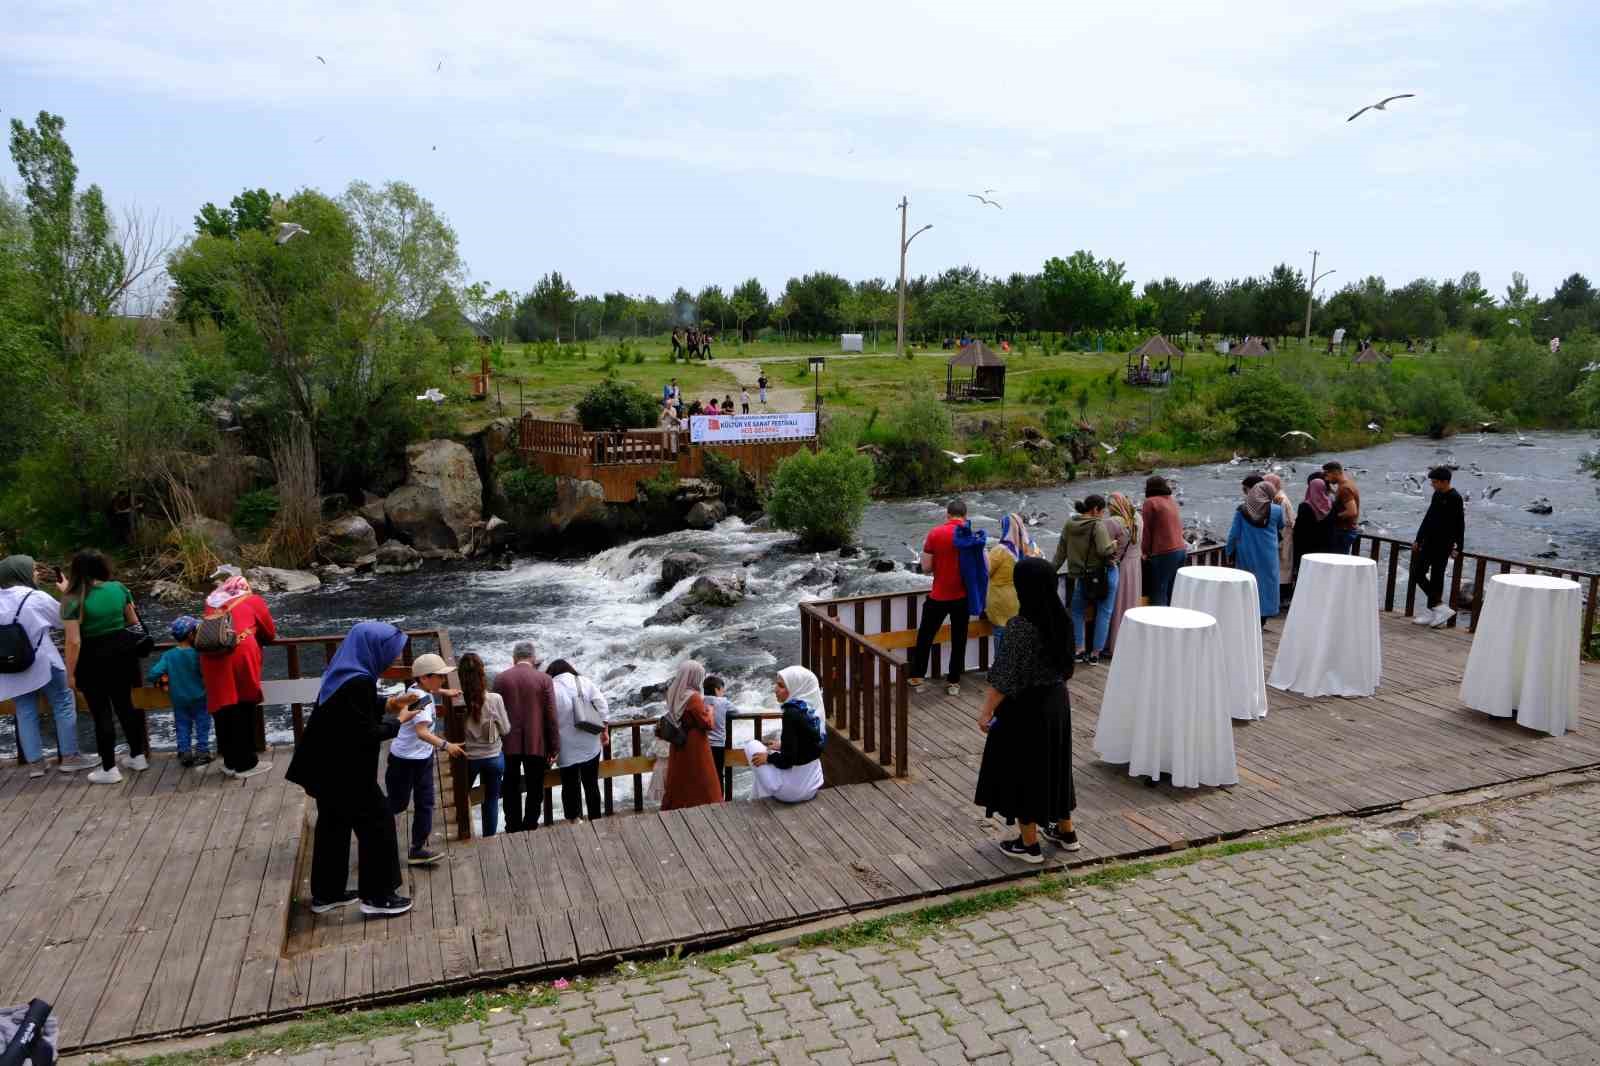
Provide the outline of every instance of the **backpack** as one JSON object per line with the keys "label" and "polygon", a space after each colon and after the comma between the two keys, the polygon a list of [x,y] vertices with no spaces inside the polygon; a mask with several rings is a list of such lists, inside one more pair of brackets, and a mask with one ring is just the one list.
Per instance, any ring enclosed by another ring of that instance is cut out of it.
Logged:
{"label": "backpack", "polygon": [[234,628],[231,611],[225,610],[218,615],[202,618],[195,631],[194,647],[197,652],[204,655],[226,655],[234,651],[239,644],[239,637]]}
{"label": "backpack", "polygon": [[10,622],[0,624],[0,673],[21,673],[30,669],[35,662],[37,649],[45,638],[42,631],[37,641],[30,641],[24,626],[19,622],[21,610],[32,593],[32,589],[22,598]]}

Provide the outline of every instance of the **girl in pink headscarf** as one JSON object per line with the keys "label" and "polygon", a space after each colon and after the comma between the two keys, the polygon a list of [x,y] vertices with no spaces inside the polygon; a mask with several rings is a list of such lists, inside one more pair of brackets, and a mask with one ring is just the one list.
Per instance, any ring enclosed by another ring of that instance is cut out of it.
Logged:
{"label": "girl in pink headscarf", "polygon": [[1281,479],[1277,474],[1268,474],[1263,477],[1263,481],[1270,486],[1273,492],[1272,503],[1281,506],[1284,518],[1284,523],[1279,544],[1280,574],[1279,578],[1281,598],[1286,599],[1293,581],[1294,564],[1293,559],[1293,529],[1295,520],[1294,509],[1288,497],[1283,491]]}
{"label": "girl in pink headscarf", "polygon": [[242,576],[230,576],[207,595],[200,633],[205,634],[207,621],[227,616],[231,622],[235,645],[230,649],[209,649],[206,641],[196,638],[209,710],[216,728],[218,750],[227,776],[251,777],[269,771],[272,764],[258,761],[256,750],[256,727],[261,708],[262,644],[275,641],[275,624],[264,600],[254,592]]}

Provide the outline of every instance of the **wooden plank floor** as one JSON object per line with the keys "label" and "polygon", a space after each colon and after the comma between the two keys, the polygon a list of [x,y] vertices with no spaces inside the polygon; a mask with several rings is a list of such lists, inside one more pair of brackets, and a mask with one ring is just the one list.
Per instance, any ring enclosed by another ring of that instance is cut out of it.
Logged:
{"label": "wooden plank floor", "polygon": [[[67,1048],[246,1024],[310,1009],[393,999],[487,978],[559,974],[631,953],[720,942],[816,918],[1030,874],[994,847],[1007,832],[970,803],[983,743],[973,724],[983,684],[974,676],[960,698],[929,689],[912,700],[911,778],[826,789],[812,805],[738,803],[665,814],[654,812],[445,846],[446,860],[435,868],[405,872],[416,909],[399,920],[366,922],[350,908],[314,919],[307,908],[308,814],[302,793],[281,780],[289,753],[276,752],[274,773],[246,782],[181,769],[169,756],[113,788],[54,772],[36,781],[14,766],[0,770],[0,829],[11,846],[0,853],[0,1003],[42,997],[57,1002]],[[1091,744],[1107,667],[1081,668],[1071,684],[1081,862],[1145,853],[1329,815],[1384,809],[1419,797],[1600,764],[1600,666],[1583,668],[1583,729],[1555,739],[1462,708],[1454,696],[1471,637],[1460,631],[1425,631],[1397,617],[1384,617],[1384,684],[1373,698],[1310,700],[1269,690],[1270,713],[1264,721],[1234,724],[1241,783],[1227,790],[1150,787],[1095,759]],[[1279,625],[1266,631],[1267,662],[1274,656]]]}

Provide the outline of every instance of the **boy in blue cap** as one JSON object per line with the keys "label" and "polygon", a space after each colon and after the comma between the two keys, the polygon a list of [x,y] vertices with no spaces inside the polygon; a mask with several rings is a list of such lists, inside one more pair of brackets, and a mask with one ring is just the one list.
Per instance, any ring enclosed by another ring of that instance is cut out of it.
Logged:
{"label": "boy in blue cap", "polygon": [[175,619],[170,628],[171,637],[179,643],[154,661],[147,674],[147,680],[167,690],[173,706],[179,761],[185,768],[209,763],[212,757],[209,751],[211,724],[198,654],[192,645],[199,622],[194,617],[185,615]]}

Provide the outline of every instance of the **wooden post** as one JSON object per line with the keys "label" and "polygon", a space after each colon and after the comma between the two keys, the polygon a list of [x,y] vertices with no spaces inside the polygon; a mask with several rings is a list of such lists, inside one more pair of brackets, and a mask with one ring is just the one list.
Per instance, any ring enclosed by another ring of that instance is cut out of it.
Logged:
{"label": "wooden post", "polygon": [[[438,757],[440,773],[449,772],[452,801],[454,806],[456,840],[470,840],[473,835],[470,808],[469,774],[465,772],[465,765],[457,766],[448,754],[440,753]],[[445,734],[446,739],[453,743],[462,743],[465,739],[465,706],[456,704],[449,696],[441,694]]]}
{"label": "wooden post", "polygon": [[1386,586],[1385,607],[1385,612],[1393,612],[1394,608],[1400,545],[1391,543],[1390,547]]}
{"label": "wooden post", "polygon": [[896,700],[897,704],[895,728],[895,774],[898,778],[907,776],[908,764],[909,685],[903,672],[896,680]]}
{"label": "wooden post", "polygon": [[[642,812],[644,808],[644,788],[642,782],[642,774],[637,773],[633,775],[634,793],[633,799],[635,812]],[[632,723],[630,728],[632,747],[632,756],[637,757],[642,756],[641,745],[642,730],[639,723]]]}
{"label": "wooden post", "polygon": [[[1405,613],[1406,617],[1414,617],[1416,597],[1416,583],[1413,576],[1408,577],[1406,590]],[[1413,552],[1411,557],[1408,561],[1408,574],[1416,561]],[[1397,547],[1396,551],[1401,550]]]}
{"label": "wooden post", "polygon": [[[1484,586],[1487,579],[1487,558],[1479,557],[1476,564],[1474,582],[1474,597],[1470,608],[1469,631],[1475,633],[1477,628],[1485,590]],[[1453,587],[1451,593],[1451,607],[1453,612],[1455,604],[1455,598],[1458,588]]]}
{"label": "wooden post", "polygon": [[[299,645],[292,643],[286,646],[287,666],[288,676],[292,679],[297,679],[301,677],[299,657]],[[303,704],[296,702],[291,707],[294,741],[297,746],[301,743],[304,725],[303,718]]]}
{"label": "wooden post", "polygon": [[1590,576],[1587,601],[1583,618],[1583,627],[1580,639],[1580,655],[1587,655],[1589,645],[1596,621],[1597,603],[1600,599],[1600,575]]}

